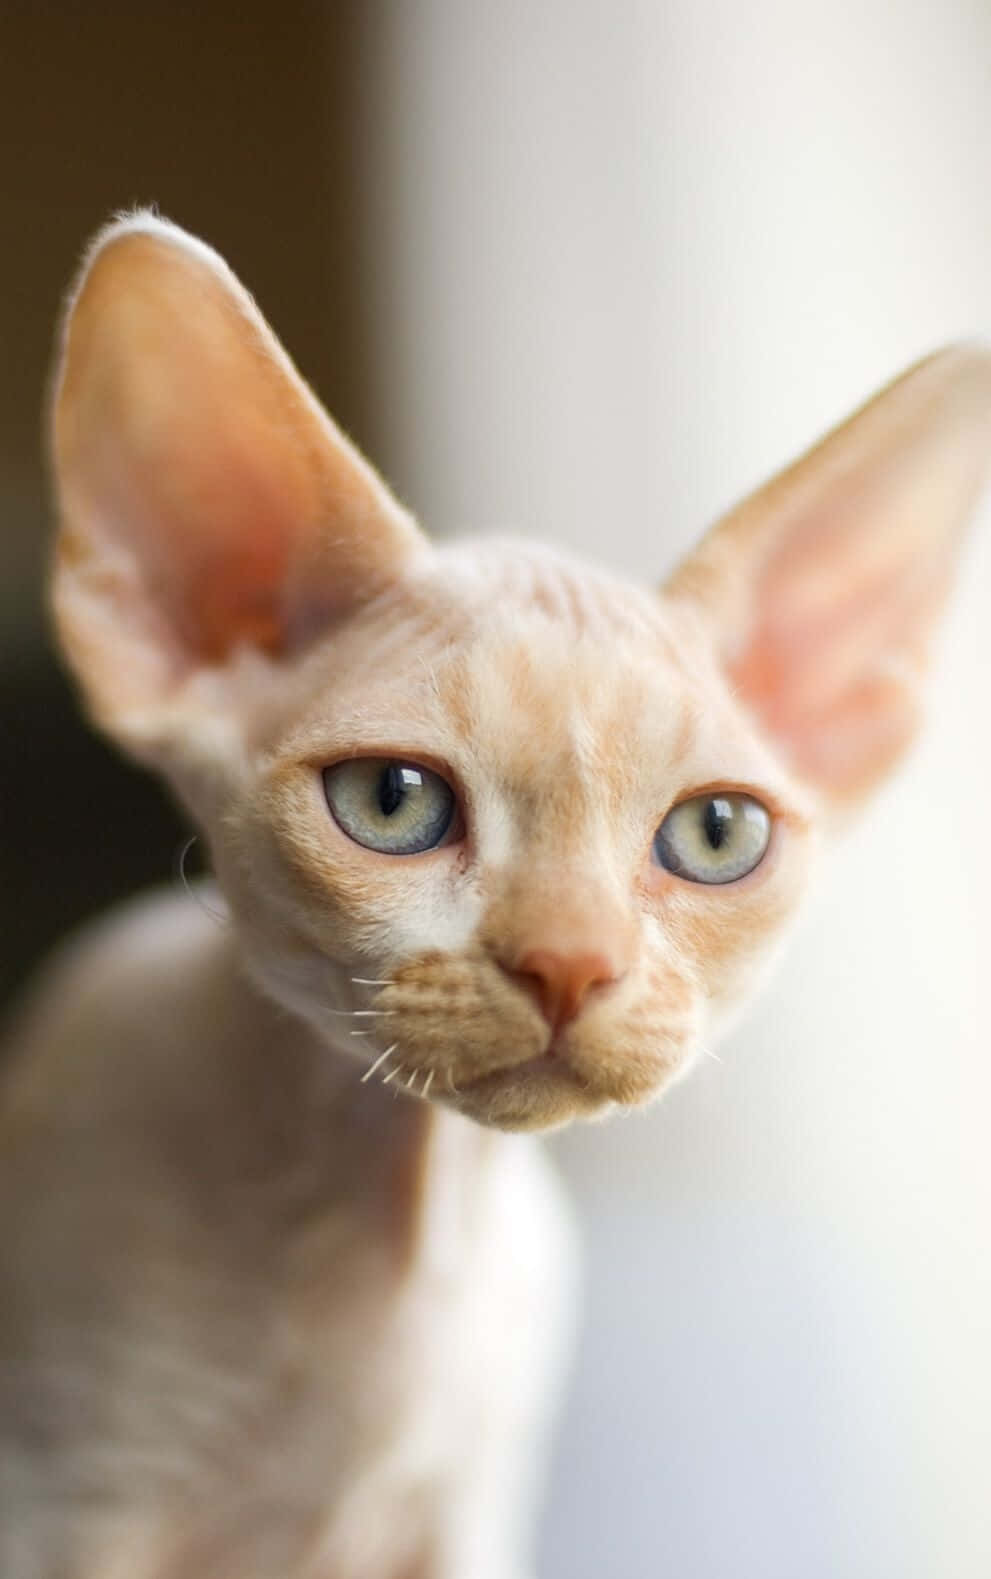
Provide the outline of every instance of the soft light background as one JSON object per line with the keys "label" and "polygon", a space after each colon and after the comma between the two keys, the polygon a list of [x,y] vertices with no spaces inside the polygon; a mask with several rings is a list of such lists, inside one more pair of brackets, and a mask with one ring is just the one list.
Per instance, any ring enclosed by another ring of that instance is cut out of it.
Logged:
{"label": "soft light background", "polygon": [[[916,355],[949,337],[991,328],[991,12],[982,0],[606,3],[583,0],[378,0],[364,5],[213,8],[195,21],[163,8],[92,7],[84,28],[14,7],[4,65],[21,111],[1,145],[10,170],[2,333],[31,350],[0,365],[0,491],[5,694],[35,695],[38,469],[8,435],[33,431],[42,330],[81,238],[113,205],[148,198],[224,246],[311,377],[429,526],[443,532],[511,524],[656,579],[713,515]],[[991,1570],[991,1017],[984,989],[991,943],[991,708],[991,511],[975,534],[932,694],[931,730],[910,765],[824,865],[818,897],[775,984],[746,1025],[655,1112],[571,1134],[554,1145],[585,1221],[588,1297],[583,1345],[556,1461],[542,1543],[542,1579],[878,1579],[984,1579]],[[138,781],[78,753],[67,704],[27,708],[5,712],[12,759],[40,762],[50,798],[3,814],[9,939],[22,942],[27,914],[61,922],[60,873],[76,873],[78,910],[102,897],[123,830],[135,858],[114,880],[167,872],[175,829]]]}
{"label": "soft light background", "polygon": [[[427,520],[444,528],[513,522],[652,577],[691,542],[701,523],[918,354],[948,338],[991,326],[991,14],[986,5],[731,3],[462,5],[422,0],[391,9],[378,41],[367,116],[375,171],[370,239],[376,253],[376,371],[391,470]],[[991,1571],[991,1012],[983,1000],[990,941],[991,848],[985,808],[991,789],[991,519],[971,556],[933,701],[934,728],[910,768],[827,864],[818,900],[774,989],[745,1028],[655,1113],[570,1135],[556,1148],[580,1204],[588,1245],[588,1310],[583,1351],[553,1486],[542,1572],[557,1579],[691,1575],[693,1579],[978,1579]]]}

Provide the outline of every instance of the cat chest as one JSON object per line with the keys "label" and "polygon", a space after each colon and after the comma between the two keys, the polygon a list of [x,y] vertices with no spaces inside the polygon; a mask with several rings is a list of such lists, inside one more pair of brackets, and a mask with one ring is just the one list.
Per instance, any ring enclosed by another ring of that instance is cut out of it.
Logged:
{"label": "cat chest", "polygon": [[319,1401],[310,1424],[323,1438],[323,1452],[307,1454],[310,1467],[320,1461],[322,1485],[312,1487],[325,1508],[319,1545],[326,1563],[341,1562],[350,1551],[367,1556],[379,1530],[390,1542],[397,1530],[429,1532],[440,1513],[475,1479],[491,1476],[501,1457],[518,1458],[522,1442],[545,1414],[568,1340],[573,1302],[573,1252],[569,1224],[552,1179],[533,1144],[511,1142],[481,1182],[449,1168],[429,1182],[420,1229],[400,1288],[367,1285],[343,1330],[339,1323],[319,1341],[311,1328],[311,1399]]}

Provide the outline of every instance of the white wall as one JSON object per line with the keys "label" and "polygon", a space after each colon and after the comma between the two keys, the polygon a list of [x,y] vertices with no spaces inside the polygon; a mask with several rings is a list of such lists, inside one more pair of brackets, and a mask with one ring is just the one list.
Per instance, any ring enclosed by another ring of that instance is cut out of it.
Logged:
{"label": "white wall", "polygon": [[[367,63],[368,267],[375,305],[375,361],[391,478],[434,530],[512,524],[654,577],[714,513],[924,348],[991,322],[991,11],[980,1],[853,0],[591,4],[586,0],[406,0],[370,7]],[[570,1135],[557,1147],[587,1224],[589,1293],[584,1349],[557,1465],[544,1539],[543,1579],[888,1579],[984,1579],[991,1570],[991,1015],[983,996],[991,947],[991,635],[991,511],[974,545],[935,690],[933,727],[915,760],[828,864],[817,901],[776,983],[746,1027],[657,1111]]]}

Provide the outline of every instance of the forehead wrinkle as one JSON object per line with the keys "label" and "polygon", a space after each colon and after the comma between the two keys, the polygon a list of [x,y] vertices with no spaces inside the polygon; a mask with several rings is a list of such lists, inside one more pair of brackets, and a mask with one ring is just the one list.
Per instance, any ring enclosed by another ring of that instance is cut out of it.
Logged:
{"label": "forehead wrinkle", "polygon": [[[326,642],[307,664],[313,693],[312,722],[317,714],[369,728],[381,717],[400,735],[405,718],[428,737],[434,722],[451,747],[461,744],[503,778],[510,759],[517,791],[547,793],[549,763],[575,781],[571,794],[590,792],[595,778],[621,798],[616,769],[625,758],[623,777],[644,771],[636,756],[639,720],[657,725],[670,695],[706,688],[705,679],[678,637],[678,622],[661,598],[528,544],[474,544],[438,552],[430,573],[397,585]],[[682,727],[673,750],[682,752],[689,731]],[[655,727],[643,730],[657,751]]]}
{"label": "forehead wrinkle", "polygon": [[607,743],[611,722],[610,687],[602,684],[600,652],[537,642],[515,629],[505,643],[486,643],[452,667],[458,678],[453,690],[469,716],[474,761],[496,785],[524,839],[540,829],[556,828],[555,841],[570,827],[584,826],[597,802],[605,808],[604,779],[609,767]]}
{"label": "forehead wrinkle", "polygon": [[423,583],[440,584],[473,619],[484,624],[492,613],[541,613],[576,636],[586,634],[602,639],[631,637],[639,644],[646,641],[671,651],[671,608],[657,592],[612,574],[598,565],[584,563],[551,546],[523,539],[483,537],[451,543],[439,551],[434,566],[424,569]]}

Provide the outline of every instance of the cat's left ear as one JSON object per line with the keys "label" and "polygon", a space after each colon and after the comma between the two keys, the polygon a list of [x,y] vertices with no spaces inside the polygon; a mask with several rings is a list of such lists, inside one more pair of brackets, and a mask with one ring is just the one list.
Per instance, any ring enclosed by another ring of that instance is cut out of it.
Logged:
{"label": "cat's left ear", "polygon": [[722,519],[664,588],[667,596],[700,611],[733,685],[799,774],[835,805],[851,804],[868,791],[900,756],[917,729],[923,674],[935,625],[948,593],[961,535],[991,461],[991,351],[976,345],[942,350],[910,369],[812,450]]}
{"label": "cat's left ear", "polygon": [[249,295],[213,249],[154,215],[138,214],[107,227],[90,250],[66,316],[56,367],[51,442],[60,517],[52,596],[61,642],[100,724],[146,761],[162,761],[194,728],[206,695],[216,696],[218,718],[229,705],[224,679],[245,649],[278,659],[300,652],[315,634],[354,611],[402,574],[413,557],[428,551],[425,540],[369,465],[335,426],[288,358]]}

